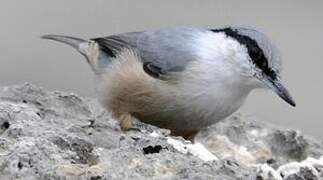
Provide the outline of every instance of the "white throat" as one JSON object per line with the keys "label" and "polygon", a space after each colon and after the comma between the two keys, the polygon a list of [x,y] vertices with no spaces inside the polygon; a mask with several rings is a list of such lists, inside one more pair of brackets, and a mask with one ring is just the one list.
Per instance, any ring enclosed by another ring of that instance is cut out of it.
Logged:
{"label": "white throat", "polygon": [[187,67],[185,75],[186,79],[183,84],[184,88],[189,88],[191,93],[192,101],[191,103],[196,105],[209,112],[205,112],[205,113],[216,116],[213,119],[220,120],[228,116],[237,110],[241,106],[251,90],[254,88],[250,83],[250,79],[244,71],[248,72],[249,64],[247,49],[232,38],[227,37],[224,33],[212,33],[214,32],[206,33],[205,32],[197,35],[196,43],[194,46],[196,49],[198,60],[193,62]]}

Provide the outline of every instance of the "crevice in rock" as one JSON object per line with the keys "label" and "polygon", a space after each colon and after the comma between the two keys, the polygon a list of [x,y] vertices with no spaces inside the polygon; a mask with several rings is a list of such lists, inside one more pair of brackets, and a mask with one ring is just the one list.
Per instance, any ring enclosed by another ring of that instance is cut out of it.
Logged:
{"label": "crevice in rock", "polygon": [[4,129],[5,130],[9,128],[10,127],[10,123],[7,121],[3,122],[1,125],[1,129]]}
{"label": "crevice in rock", "polygon": [[272,164],[276,163],[276,160],[272,158],[269,159],[265,162],[268,164]]}
{"label": "crevice in rock", "polygon": [[92,180],[102,180],[102,176],[93,176],[89,179]]}
{"label": "crevice in rock", "polygon": [[24,166],[22,162],[19,161],[17,164],[18,169],[21,170],[23,167]]}
{"label": "crevice in rock", "polygon": [[143,153],[146,154],[151,154],[158,153],[164,148],[160,145],[157,145],[153,146],[149,145],[149,146],[143,148]]}

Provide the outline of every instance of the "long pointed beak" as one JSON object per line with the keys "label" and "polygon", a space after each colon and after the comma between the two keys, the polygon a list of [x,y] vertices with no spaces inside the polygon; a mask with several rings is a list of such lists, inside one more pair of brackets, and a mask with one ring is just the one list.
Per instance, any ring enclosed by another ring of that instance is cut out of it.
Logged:
{"label": "long pointed beak", "polygon": [[68,36],[58,35],[44,35],[40,37],[43,39],[47,39],[57,41],[71,46],[77,50],[82,54],[84,54],[86,53],[81,50],[83,49],[80,49],[80,44],[88,42],[87,41],[82,39]]}
{"label": "long pointed beak", "polygon": [[289,104],[294,107],[296,106],[296,104],[289,92],[284,86],[279,78],[273,79],[269,77],[268,77],[264,79],[266,85],[271,89],[279,96]]}

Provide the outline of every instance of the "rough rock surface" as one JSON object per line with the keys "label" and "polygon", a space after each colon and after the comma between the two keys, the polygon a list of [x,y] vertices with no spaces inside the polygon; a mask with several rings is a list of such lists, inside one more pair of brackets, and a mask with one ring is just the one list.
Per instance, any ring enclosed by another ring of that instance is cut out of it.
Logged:
{"label": "rough rock surface", "polygon": [[[226,120],[215,125],[200,133],[197,139],[197,143],[193,145],[179,137],[169,137],[169,131],[137,122],[135,129],[125,133],[121,131],[117,123],[95,100],[82,98],[74,94],[59,92],[50,92],[38,87],[28,84],[0,88],[0,179],[43,180],[70,180],[139,179],[239,179],[243,180],[248,179],[301,179],[318,179],[323,178],[322,172],[323,168],[323,147],[322,143],[305,136],[294,130],[281,130],[256,121],[251,117],[236,114]],[[208,150],[203,149],[202,143]]]}

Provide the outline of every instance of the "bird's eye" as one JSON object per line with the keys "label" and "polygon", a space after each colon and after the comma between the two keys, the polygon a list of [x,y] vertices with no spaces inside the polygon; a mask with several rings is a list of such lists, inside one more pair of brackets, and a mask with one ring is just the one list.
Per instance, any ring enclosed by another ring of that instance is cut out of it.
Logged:
{"label": "bird's eye", "polygon": [[274,80],[275,78],[276,80],[277,74],[274,70],[270,69],[266,74]]}

